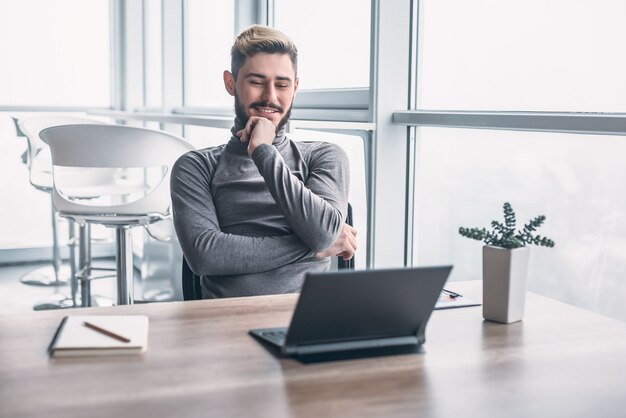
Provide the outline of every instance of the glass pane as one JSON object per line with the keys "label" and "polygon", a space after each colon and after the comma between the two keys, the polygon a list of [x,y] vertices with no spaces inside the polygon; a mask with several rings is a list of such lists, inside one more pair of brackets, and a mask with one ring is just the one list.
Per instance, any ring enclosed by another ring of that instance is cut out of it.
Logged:
{"label": "glass pane", "polygon": [[230,49],[235,39],[234,28],[234,0],[215,2],[210,2],[203,0],[188,0],[185,4],[185,60],[184,64],[185,80],[185,106],[233,107],[233,99],[225,90],[223,82],[223,71],[230,68]]}
{"label": "glass pane", "polygon": [[508,110],[618,112],[626,112],[626,50],[623,46],[626,30],[623,20],[626,15],[626,2],[618,0],[550,0],[503,1],[485,0],[421,0],[417,108],[444,110]]}
{"label": "glass pane", "polygon": [[626,137],[433,128],[420,128],[418,132],[416,168],[414,254],[414,265],[454,264],[452,280],[481,279],[482,243],[458,235],[458,227],[489,227],[491,220],[503,220],[502,203],[509,201],[517,213],[518,227],[541,213],[547,217],[546,222],[537,232],[556,241],[555,248],[531,247],[529,290],[556,298],[581,307],[626,320],[623,279],[626,274],[626,196],[622,191],[626,168],[622,158],[626,150]]}
{"label": "glass pane", "polygon": [[162,61],[163,57],[162,50],[163,45],[162,34],[162,11],[161,2],[153,1],[144,2],[144,26],[145,94],[145,99],[144,106],[160,108],[163,104],[163,65]]}
{"label": "glass pane", "polygon": [[231,133],[229,129],[225,129],[190,125],[185,125],[184,136],[195,148],[200,149],[216,146],[227,143],[231,137]]}
{"label": "glass pane", "polygon": [[79,0],[61,0],[52,2],[44,0],[3,1],[0,16],[0,55],[3,59],[0,68],[0,105],[25,106],[88,106],[109,107],[111,102],[110,85],[110,0],[83,1]]}
{"label": "glass pane", "polygon": [[353,210],[353,226],[358,230],[357,239],[357,252],[355,256],[355,269],[365,269],[367,258],[367,218],[366,173],[364,143],[363,139],[359,136],[333,133],[319,132],[307,130],[297,130],[287,136],[296,141],[325,141],[339,146],[347,153],[350,163],[350,182],[349,201]]}
{"label": "glass pane", "polygon": [[[27,147],[27,139],[23,137],[17,137],[15,128],[8,113],[0,113],[0,137],[4,140],[0,141],[0,175],[5,179],[0,184],[0,192],[4,197],[0,209],[0,227],[3,232],[0,236],[0,248],[15,248],[42,245],[49,245],[51,241],[51,201],[50,194],[37,190],[30,185],[27,165],[23,163],[21,158]],[[59,231],[65,233],[66,227]]]}
{"label": "glass pane", "polygon": [[[51,195],[32,186],[29,180],[29,173],[28,166],[22,161],[28,146],[28,140],[24,137],[18,137],[11,116],[21,119],[40,115],[36,113],[16,112],[8,113],[0,112],[0,168],[0,177],[8,180],[0,182],[0,195],[5,196],[0,207],[0,249],[48,246],[52,243],[51,214]],[[68,227],[64,220],[60,218],[58,230],[59,239],[62,244],[66,244]],[[83,114],[64,114],[68,116],[86,117],[105,121],[105,118],[97,118]],[[111,236],[108,231],[105,236]]]}
{"label": "glass pane", "polygon": [[322,0],[315,1],[299,0],[275,0],[275,27],[290,37],[298,47],[298,75],[300,79],[299,89],[346,88],[369,87],[370,54],[370,23],[371,5],[369,0],[348,0],[344,1]]}

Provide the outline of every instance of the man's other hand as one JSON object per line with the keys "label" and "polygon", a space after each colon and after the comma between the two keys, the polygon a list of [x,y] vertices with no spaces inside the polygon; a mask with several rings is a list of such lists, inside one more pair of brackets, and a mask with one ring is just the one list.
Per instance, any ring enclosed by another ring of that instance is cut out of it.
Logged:
{"label": "man's other hand", "polygon": [[340,256],[345,260],[350,260],[354,255],[357,249],[357,244],[356,240],[357,230],[348,224],[344,224],[341,232],[338,238],[333,245],[323,251],[316,253],[316,257],[320,258],[336,256]]}
{"label": "man's other hand", "polygon": [[267,118],[254,116],[249,118],[248,122],[244,128],[236,133],[242,142],[248,143],[247,153],[250,157],[255,149],[262,144],[272,144],[276,134],[276,126]]}

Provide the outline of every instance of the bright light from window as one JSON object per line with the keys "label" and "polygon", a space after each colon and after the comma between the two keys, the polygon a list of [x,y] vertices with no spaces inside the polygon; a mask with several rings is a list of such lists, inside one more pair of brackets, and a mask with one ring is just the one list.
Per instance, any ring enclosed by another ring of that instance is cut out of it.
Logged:
{"label": "bright light from window", "polygon": [[325,0],[310,1],[306,0],[275,0],[275,27],[290,37],[298,47],[298,75],[300,79],[299,89],[350,88],[369,87],[370,53],[370,24],[371,4],[370,0],[347,0],[343,1]]}
{"label": "bright light from window", "polygon": [[423,109],[452,110],[504,110],[622,112],[626,111],[626,51],[623,44],[626,37],[626,27],[623,23],[626,12],[626,2],[618,0],[529,0],[523,1],[467,0],[425,0],[421,3],[420,22],[418,107]]}
{"label": "bright light from window", "polygon": [[110,84],[110,0],[60,0],[56,1],[38,0],[21,0],[17,1],[3,1],[0,16],[0,54],[2,61],[0,68],[0,105],[19,106],[76,106],[109,107],[111,103]]}
{"label": "bright light from window", "polygon": [[234,28],[234,0],[211,2],[203,0],[188,0],[185,4],[185,92],[185,106],[226,107],[233,107],[233,99],[225,90],[223,82],[223,71],[230,68],[230,49],[235,39]]}

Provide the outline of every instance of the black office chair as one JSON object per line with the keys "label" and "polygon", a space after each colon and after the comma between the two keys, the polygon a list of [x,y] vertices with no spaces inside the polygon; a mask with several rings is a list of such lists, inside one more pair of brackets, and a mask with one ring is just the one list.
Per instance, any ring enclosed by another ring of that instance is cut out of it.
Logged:
{"label": "black office chair", "polygon": [[[200,281],[200,276],[196,275],[190,268],[183,254],[182,263],[182,282],[183,298],[185,301],[202,299],[202,293]],[[345,260],[341,257],[332,257],[331,262],[330,271],[334,271],[346,269],[354,269],[354,263],[355,257],[353,257],[349,260]],[[352,226],[353,225],[352,208],[350,204],[348,204],[348,211],[346,219],[346,223]]]}
{"label": "black office chair", "polygon": [[196,275],[190,268],[188,264],[184,255],[183,254],[182,261],[182,280],[183,300],[187,301],[190,300],[198,300],[202,299],[202,294],[200,280],[200,276]]}
{"label": "black office chair", "polygon": [[[355,268],[354,265],[355,257],[353,257],[349,260],[345,260],[341,257],[331,257],[331,263],[329,271],[334,271],[346,269],[352,270]],[[345,221],[348,225],[353,226],[352,207],[348,202],[348,208],[347,212],[346,221]]]}

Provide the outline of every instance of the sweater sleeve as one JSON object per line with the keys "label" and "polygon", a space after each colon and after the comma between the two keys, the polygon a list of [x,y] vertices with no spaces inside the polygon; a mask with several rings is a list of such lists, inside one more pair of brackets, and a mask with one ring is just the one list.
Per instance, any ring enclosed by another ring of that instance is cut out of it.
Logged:
{"label": "sweater sleeve", "polygon": [[[171,177],[171,190],[173,221],[182,250],[192,271],[199,275],[231,275],[257,273],[271,270],[291,263],[311,254],[309,249],[296,234],[257,237],[245,236],[223,233],[220,228],[211,192],[210,183],[213,167],[195,150],[181,157],[173,167]],[[259,258],[259,254],[266,255]]]}
{"label": "sweater sleeve", "polygon": [[252,157],[260,173],[263,177],[273,197],[281,209],[287,221],[299,238],[314,252],[321,251],[331,246],[337,239],[343,226],[347,210],[349,183],[349,160],[342,148],[332,144],[321,142],[315,145],[308,162],[308,175],[304,182],[292,173],[277,149],[273,146],[265,144],[258,147],[253,153]]}

